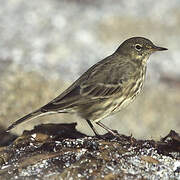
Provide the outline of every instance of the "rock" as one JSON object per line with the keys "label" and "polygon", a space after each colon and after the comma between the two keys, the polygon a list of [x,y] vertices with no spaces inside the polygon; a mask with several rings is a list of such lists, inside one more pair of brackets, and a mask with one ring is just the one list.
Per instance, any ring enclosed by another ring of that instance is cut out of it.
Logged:
{"label": "rock", "polygon": [[179,134],[173,131],[159,141],[149,140],[137,140],[131,136],[119,135],[117,138],[109,134],[102,135],[102,138],[90,137],[75,130],[76,123],[70,124],[47,124],[36,126],[32,131],[24,131],[22,135],[14,140],[10,145],[0,148],[0,165],[1,163],[0,176],[1,179],[56,179],[134,179],[159,179],[179,179],[179,167],[178,163],[180,159],[180,138]]}

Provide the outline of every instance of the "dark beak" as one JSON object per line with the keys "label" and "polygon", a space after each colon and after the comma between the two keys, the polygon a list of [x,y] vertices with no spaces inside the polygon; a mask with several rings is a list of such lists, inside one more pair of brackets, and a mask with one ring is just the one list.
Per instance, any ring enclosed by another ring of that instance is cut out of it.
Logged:
{"label": "dark beak", "polygon": [[150,49],[153,51],[160,51],[169,50],[167,48],[154,46]]}

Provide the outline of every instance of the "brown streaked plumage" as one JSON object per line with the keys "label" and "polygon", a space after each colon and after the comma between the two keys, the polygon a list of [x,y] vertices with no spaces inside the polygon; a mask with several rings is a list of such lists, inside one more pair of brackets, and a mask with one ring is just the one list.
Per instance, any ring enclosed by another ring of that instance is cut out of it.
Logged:
{"label": "brown streaked plumage", "polygon": [[113,134],[115,133],[99,121],[111,114],[119,111],[133,101],[137,95],[138,95],[142,88],[145,78],[147,61],[149,57],[153,52],[167,50],[166,48],[160,47],[155,46],[151,41],[145,38],[141,37],[134,37],[124,41],[114,53],[101,61],[97,63],[90,68],[78,79],[67,89],[64,92],[44,106],[33,112],[21,118],[8,127],[7,132],[19,124],[27,120],[43,115],[51,113],[76,113],[86,120],[96,135],[98,134],[92,124],[92,122],[95,122],[102,127]]}

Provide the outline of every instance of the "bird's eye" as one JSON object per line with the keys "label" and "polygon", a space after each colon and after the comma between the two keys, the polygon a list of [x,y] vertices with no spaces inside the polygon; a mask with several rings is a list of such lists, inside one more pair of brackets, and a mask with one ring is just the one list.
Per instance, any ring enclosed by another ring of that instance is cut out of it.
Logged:
{"label": "bird's eye", "polygon": [[135,47],[136,50],[140,51],[142,48],[142,46],[140,44],[136,44]]}

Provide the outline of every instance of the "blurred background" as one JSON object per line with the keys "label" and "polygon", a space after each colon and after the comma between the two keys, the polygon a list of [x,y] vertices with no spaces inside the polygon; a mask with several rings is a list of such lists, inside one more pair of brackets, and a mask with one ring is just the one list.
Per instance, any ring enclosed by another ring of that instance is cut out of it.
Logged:
{"label": "blurred background", "polygon": [[[9,0],[7,1],[1,1],[0,12],[0,100],[1,104],[0,111],[0,125],[3,130],[17,119],[48,102],[58,95],[65,89],[85,71],[93,64],[114,52],[121,42],[130,37],[135,36],[143,36],[150,39],[157,45],[165,47],[169,49],[168,51],[156,53],[151,56],[148,66],[148,71],[145,85],[143,93],[130,106],[113,116],[107,118],[102,121],[107,126],[117,130],[121,133],[128,135],[132,135],[138,138],[159,138],[165,135],[172,129],[180,133],[180,43],[180,0],[149,1],[139,0],[71,0],[33,0],[29,1],[23,0]],[[24,130],[32,129],[35,125],[43,123],[63,123],[78,122],[78,130],[93,136],[92,131],[85,121],[74,115],[61,114],[59,115],[52,115],[35,119],[19,126],[12,131],[15,133],[20,133]],[[103,128],[96,127],[100,133],[104,133]]]}

